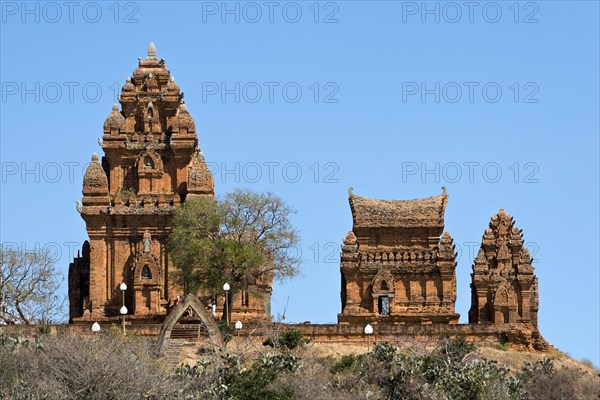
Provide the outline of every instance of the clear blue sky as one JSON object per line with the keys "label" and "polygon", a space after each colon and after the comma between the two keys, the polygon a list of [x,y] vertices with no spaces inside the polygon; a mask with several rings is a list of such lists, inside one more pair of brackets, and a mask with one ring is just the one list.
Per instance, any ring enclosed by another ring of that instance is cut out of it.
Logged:
{"label": "clear blue sky", "polygon": [[352,225],[346,190],[351,186],[358,195],[388,199],[409,199],[439,194],[443,185],[449,188],[446,227],[463,250],[457,267],[458,289],[457,311],[465,322],[470,302],[471,245],[477,247],[492,215],[502,208],[515,217],[533,254],[540,285],[540,327],[543,335],[555,346],[577,358],[588,358],[600,366],[599,331],[599,11],[597,2],[475,2],[471,7],[458,3],[398,1],[280,2],[212,2],[174,1],[44,3],[3,1],[1,28],[1,186],[1,241],[56,249],[59,269],[66,273],[73,245],[86,239],[85,225],[75,209],[75,200],[81,198],[82,172],[92,153],[100,151],[97,140],[119,89],[153,40],[179,84],[198,127],[200,143],[215,174],[218,194],[239,187],[276,192],[298,211],[293,219],[302,236],[303,277],[274,286],[273,313],[282,312],[287,303],[287,321],[334,322],[340,309],[339,245]]}

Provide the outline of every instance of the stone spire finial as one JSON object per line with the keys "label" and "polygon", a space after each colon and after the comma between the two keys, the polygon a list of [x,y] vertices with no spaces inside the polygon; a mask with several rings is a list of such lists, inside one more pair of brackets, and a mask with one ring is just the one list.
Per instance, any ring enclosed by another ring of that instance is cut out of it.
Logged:
{"label": "stone spire finial", "polygon": [[148,51],[147,60],[157,60],[156,48],[154,43],[152,42],[151,41],[148,47]]}
{"label": "stone spire finial", "polygon": [[97,153],[93,153],[92,158],[92,162],[100,163],[99,162],[99,155]]}
{"label": "stone spire finial", "polygon": [[175,80],[174,76],[172,76],[171,74],[170,78],[170,82],[173,82],[174,84]]}
{"label": "stone spire finial", "polygon": [[112,109],[112,111],[119,112],[119,107],[117,103],[114,103]]}
{"label": "stone spire finial", "polygon": [[197,151],[196,156],[199,161],[203,162],[205,161],[205,157],[204,154],[200,148],[198,147]]}

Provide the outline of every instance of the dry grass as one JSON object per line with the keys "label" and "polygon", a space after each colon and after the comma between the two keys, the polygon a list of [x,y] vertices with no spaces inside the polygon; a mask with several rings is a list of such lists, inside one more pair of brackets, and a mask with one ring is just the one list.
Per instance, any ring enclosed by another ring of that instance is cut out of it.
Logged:
{"label": "dry grass", "polygon": [[564,353],[557,350],[553,350],[547,353],[535,352],[523,352],[508,350],[505,351],[491,347],[480,347],[476,352],[479,357],[497,361],[500,365],[505,366],[513,372],[519,371],[526,362],[536,362],[541,361],[546,358],[552,359],[557,367],[561,368],[564,367],[571,369],[580,369],[582,373],[597,376],[600,372],[589,363],[576,360]]}

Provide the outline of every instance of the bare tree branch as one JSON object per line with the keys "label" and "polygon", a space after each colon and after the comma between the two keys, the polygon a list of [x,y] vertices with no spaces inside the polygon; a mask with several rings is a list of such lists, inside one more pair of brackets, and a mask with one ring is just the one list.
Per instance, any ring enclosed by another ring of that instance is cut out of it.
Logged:
{"label": "bare tree branch", "polygon": [[56,294],[63,279],[54,267],[54,263],[48,251],[39,251],[27,252],[5,248],[0,246],[0,324],[32,324],[42,322],[49,322],[62,314],[65,301]]}

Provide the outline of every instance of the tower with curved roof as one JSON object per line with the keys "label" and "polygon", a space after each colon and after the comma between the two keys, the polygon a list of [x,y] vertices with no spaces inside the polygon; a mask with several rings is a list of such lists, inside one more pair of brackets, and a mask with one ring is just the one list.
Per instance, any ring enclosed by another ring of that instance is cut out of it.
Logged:
{"label": "tower with curved roof", "polygon": [[341,259],[341,289],[342,311],[338,316],[338,323],[457,323],[459,315],[455,313],[456,287],[455,267],[456,263],[453,240],[447,232],[443,233],[445,208],[448,200],[447,194],[414,200],[382,200],[358,196],[349,191],[349,201],[354,225],[343,243]]}

